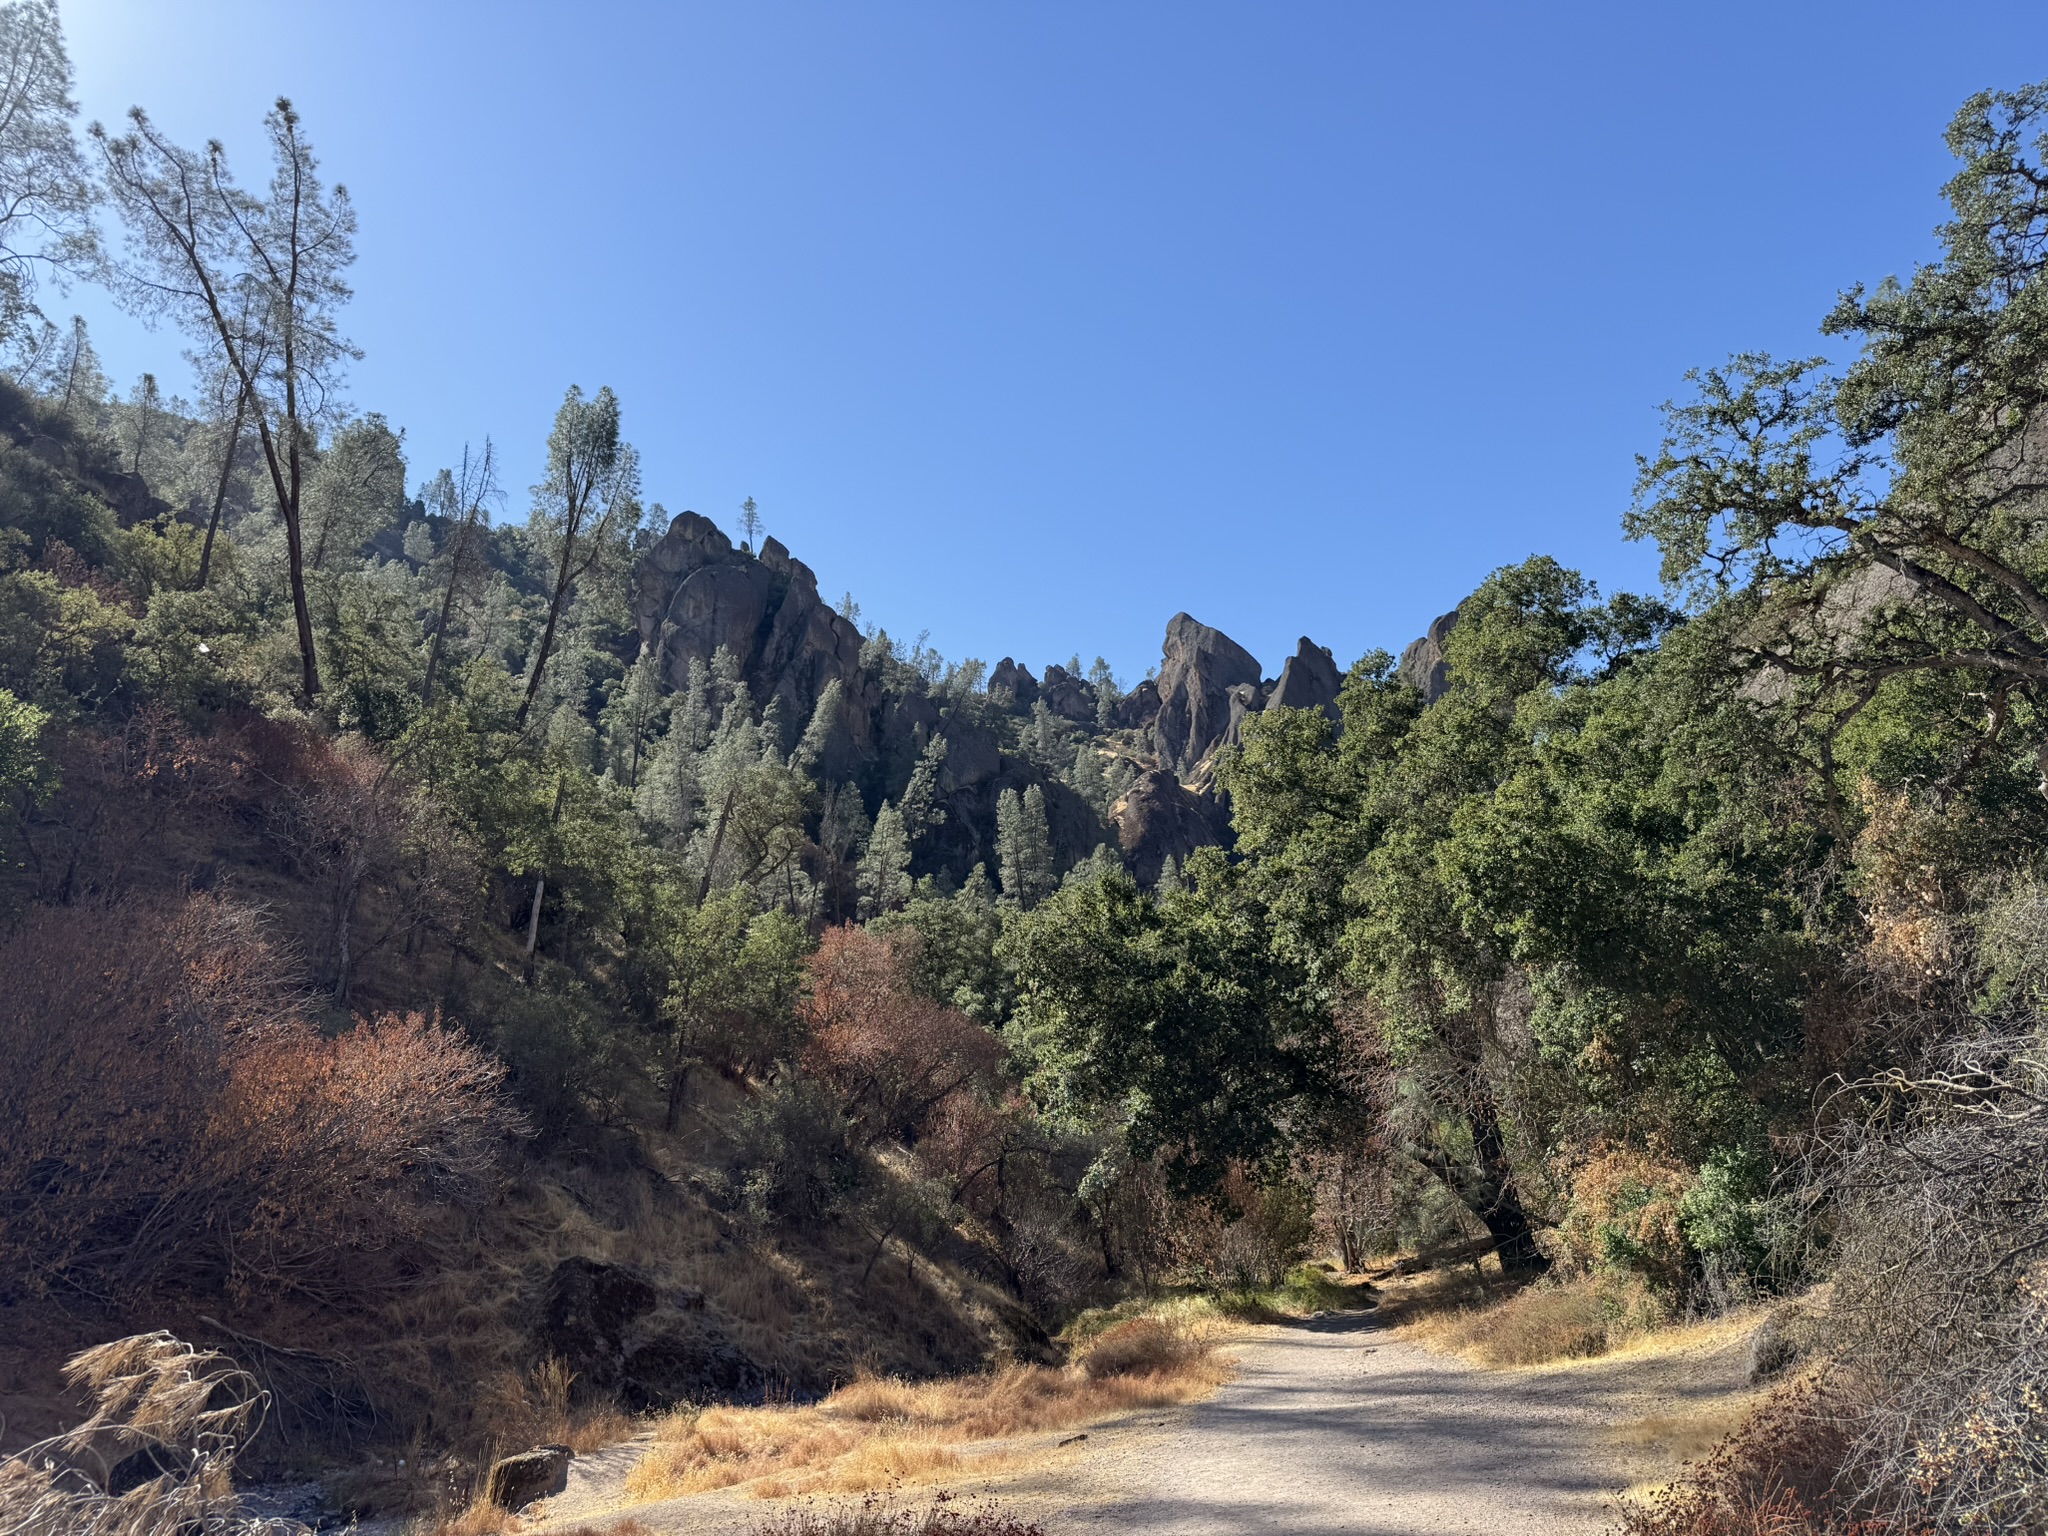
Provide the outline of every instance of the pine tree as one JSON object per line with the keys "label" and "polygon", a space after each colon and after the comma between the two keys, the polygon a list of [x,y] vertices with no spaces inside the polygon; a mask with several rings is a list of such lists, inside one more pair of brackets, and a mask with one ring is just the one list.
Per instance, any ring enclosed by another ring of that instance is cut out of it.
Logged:
{"label": "pine tree", "polygon": [[909,875],[910,847],[903,815],[886,800],[876,815],[867,850],[859,866],[858,879],[863,917],[873,917],[899,908],[909,900],[913,889]]}
{"label": "pine tree", "polygon": [[1005,901],[1029,909],[1054,889],[1052,858],[1043,791],[1034,783],[1020,796],[1014,789],[1001,792],[997,806],[997,847],[999,871]]}
{"label": "pine tree", "polygon": [[1068,783],[1080,797],[1100,814],[1106,817],[1110,808],[1109,784],[1100,753],[1092,743],[1084,742],[1078,747]]}
{"label": "pine tree", "polygon": [[930,831],[944,823],[947,814],[938,801],[940,771],[947,755],[948,745],[944,736],[935,734],[928,741],[915,766],[901,798],[900,809],[907,835],[914,846]]}

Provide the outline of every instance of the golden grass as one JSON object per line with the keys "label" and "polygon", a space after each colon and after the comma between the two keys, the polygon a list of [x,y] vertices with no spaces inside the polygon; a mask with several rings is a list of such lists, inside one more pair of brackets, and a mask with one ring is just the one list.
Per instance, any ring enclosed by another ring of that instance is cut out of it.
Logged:
{"label": "golden grass", "polygon": [[[639,1503],[734,1487],[765,1498],[812,1493],[848,1493],[950,1478],[965,1469],[992,1470],[1019,1458],[1012,1450],[961,1448],[1068,1428],[1124,1413],[1186,1402],[1215,1390],[1229,1373],[1213,1349],[1221,1326],[1147,1321],[1112,1347],[1119,1358],[1088,1368],[1090,1355],[1068,1370],[1022,1364],[983,1374],[919,1383],[876,1377],[859,1379],[816,1404],[802,1407],[716,1408],[674,1414],[656,1424],[656,1444],[626,1478],[627,1496]],[[1115,1340],[1128,1323],[1102,1337]]]}
{"label": "golden grass", "polygon": [[1469,1309],[1428,1313],[1402,1326],[1397,1332],[1417,1342],[1489,1366],[1525,1366],[1607,1354],[1615,1340],[1605,1307],[1588,1286],[1561,1286],[1529,1288],[1498,1302]]}

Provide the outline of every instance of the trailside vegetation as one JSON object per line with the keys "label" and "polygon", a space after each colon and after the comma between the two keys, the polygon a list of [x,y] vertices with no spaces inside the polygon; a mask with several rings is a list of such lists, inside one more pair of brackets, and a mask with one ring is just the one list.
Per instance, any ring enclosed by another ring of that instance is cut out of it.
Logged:
{"label": "trailside vegetation", "polygon": [[[283,1437],[467,1455],[539,1424],[566,1438],[621,1410],[662,1410],[662,1486],[709,1486],[726,1436],[769,1473],[815,1479],[914,1388],[854,1376],[992,1367],[947,1413],[1038,1393],[1057,1330],[1083,1308],[1177,1285],[1268,1293],[1316,1249],[1355,1269],[1395,1251],[1483,1258],[1589,1339],[1834,1282],[1818,1366],[1635,1527],[1644,1531],[2022,1529],[2044,1520],[2042,1118],[2048,811],[2048,85],[1975,96],[1956,117],[1940,259],[1841,297],[1822,328],[1856,348],[1844,364],[1743,355],[1692,376],[1623,524],[1663,552],[1662,592],[1611,595],[1541,554],[1493,573],[1459,605],[1435,680],[1360,657],[1330,708],[1254,711],[1199,765],[1164,763],[1105,663],[988,671],[820,606],[839,670],[804,693],[720,643],[684,656],[640,583],[671,520],[643,497],[628,401],[568,387],[527,503],[510,509],[492,443],[423,475],[396,424],[346,403],[353,208],[279,100],[260,189],[133,113],[124,132],[78,132],[54,6],[1,4],[0,230],[0,1059],[0,1303],[51,1351],[174,1325],[261,1375]],[[40,311],[66,280],[95,280],[191,345],[199,400],[106,379],[84,326]],[[1144,866],[1118,840],[1127,798],[1176,767],[1228,836]],[[813,1394],[816,1466],[752,1446],[744,1402]],[[750,498],[720,568],[765,590],[796,571]],[[1166,1401],[1109,1356],[1165,1347],[1130,1327],[1077,1376],[1102,1401]],[[1069,1422],[1013,1403],[1002,1426]],[[43,1479],[24,1498],[90,1498]]]}

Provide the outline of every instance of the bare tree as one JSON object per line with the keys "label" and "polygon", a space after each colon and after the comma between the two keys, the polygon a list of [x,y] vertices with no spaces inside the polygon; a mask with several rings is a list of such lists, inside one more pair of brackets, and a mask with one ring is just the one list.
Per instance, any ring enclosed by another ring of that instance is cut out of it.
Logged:
{"label": "bare tree", "polygon": [[196,581],[197,589],[204,590],[209,582],[214,548],[242,439],[248,408],[248,391],[231,371],[223,370],[216,381],[216,403],[221,395],[231,394],[234,401],[231,422],[227,429],[221,453],[221,463],[203,543]]}
{"label": "bare tree", "polygon": [[236,184],[218,140],[198,154],[171,143],[138,107],[129,112],[130,132],[116,138],[97,123],[89,130],[101,153],[108,191],[128,227],[125,258],[106,262],[105,273],[122,299],[146,317],[169,315],[193,334],[234,374],[257,430],[287,545],[289,579],[302,664],[302,694],[311,699],[321,688],[304,576],[301,509],[308,457],[317,446],[320,426],[341,410],[337,392],[342,369],[360,353],[338,333],[335,314],[350,292],[342,277],[353,258],[354,212],[345,188],[324,189],[292,104],[282,97],[265,120],[275,162],[270,186],[261,197]]}

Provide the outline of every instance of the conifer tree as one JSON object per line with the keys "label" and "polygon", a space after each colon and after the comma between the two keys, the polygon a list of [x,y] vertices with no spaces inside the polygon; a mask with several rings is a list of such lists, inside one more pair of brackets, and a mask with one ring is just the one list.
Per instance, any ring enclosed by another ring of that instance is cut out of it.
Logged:
{"label": "conifer tree", "polygon": [[867,850],[859,866],[858,879],[863,917],[872,917],[899,908],[910,899],[912,888],[909,872],[911,853],[903,815],[886,800],[876,815]]}
{"label": "conifer tree", "polygon": [[999,870],[1004,900],[1028,909],[1054,890],[1052,858],[1043,791],[1034,783],[1020,796],[1016,790],[1003,790],[997,803],[997,846]]}
{"label": "conifer tree", "polygon": [[948,745],[945,736],[934,734],[928,741],[915,766],[901,798],[900,809],[907,836],[914,847],[929,831],[944,823],[947,813],[938,802],[939,774],[947,755]]}

